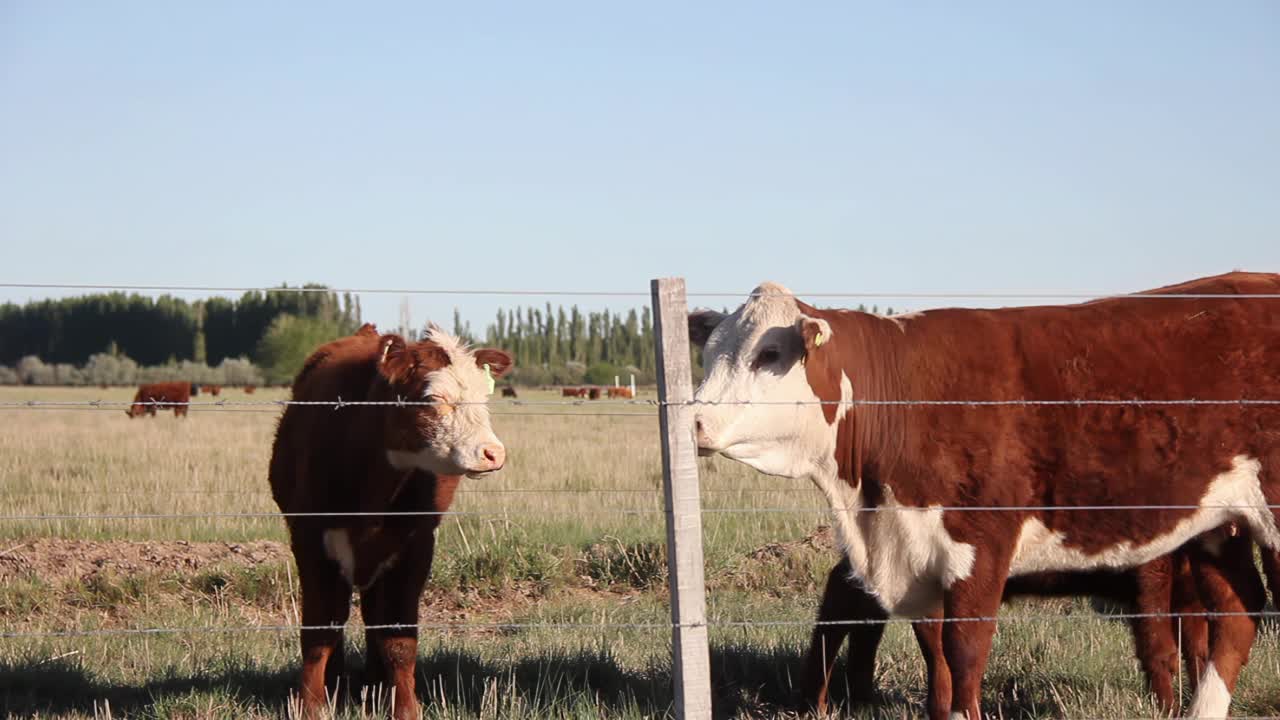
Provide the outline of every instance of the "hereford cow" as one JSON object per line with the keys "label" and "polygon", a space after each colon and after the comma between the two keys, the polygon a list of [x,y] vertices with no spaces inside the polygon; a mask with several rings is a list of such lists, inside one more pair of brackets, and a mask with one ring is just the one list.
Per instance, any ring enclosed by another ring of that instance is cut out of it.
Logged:
{"label": "hereford cow", "polygon": [[142,415],[156,416],[157,408],[172,409],[176,417],[187,417],[190,399],[193,393],[193,385],[188,382],[165,382],[140,385],[131,405],[125,412],[131,418]]}
{"label": "hereford cow", "polygon": [[255,385],[250,384],[243,386],[243,392],[246,394],[253,394],[256,389]]}
{"label": "hereford cow", "polygon": [[[1247,295],[1280,294],[1280,275],[1235,272],[1129,296],[1072,305],[982,310],[948,309],[891,317],[810,307],[778,284],[765,283],[730,316],[706,310],[689,315],[691,339],[704,347],[706,378],[696,392],[695,434],[700,453],[721,453],[771,475],[812,478],[833,506],[837,536],[854,574],[887,614],[943,621],[940,644],[952,687],[930,691],[929,716],[978,718],[980,689],[1003,591],[1010,576],[1137,567],[1187,544],[1202,599],[1209,611],[1235,614],[1216,618],[1208,660],[1189,710],[1193,717],[1223,717],[1256,632],[1264,591],[1252,563],[1252,542],[1280,550],[1280,520],[1268,504],[1280,504],[1280,405],[1245,400],[1280,400],[1280,301]],[[1244,531],[1233,537],[1199,536],[1234,522]],[[1138,404],[1130,398],[1158,401],[1198,399],[1201,403]],[[1112,401],[1027,405],[1023,401]],[[974,406],[975,399],[1008,404]]]}
{"label": "hereford cow", "polygon": [[588,393],[588,389],[585,387],[566,387],[562,389],[562,397],[587,397]]}
{"label": "hereford cow", "polygon": [[635,396],[629,387],[610,387],[607,392],[609,399],[617,398],[630,399]]}
{"label": "hereford cow", "polygon": [[[507,353],[492,349],[471,350],[433,325],[423,340],[411,343],[394,334],[379,335],[373,325],[365,325],[354,335],[320,346],[309,358],[293,383],[293,400],[429,401],[401,407],[373,405],[347,407],[335,412],[331,406],[288,406],[281,417],[274,444],[269,477],[274,499],[283,513],[442,513],[448,509],[463,474],[474,478],[502,468],[506,450],[491,429],[486,403],[490,379],[481,368],[487,365],[492,377],[501,377],[513,364]],[[302,653],[301,698],[307,717],[321,714],[344,666],[342,625],[347,621],[352,590],[359,592],[365,625],[416,625],[419,599],[431,569],[438,514],[390,515],[286,516],[298,569],[302,596]],[[394,692],[394,718],[418,718],[414,676],[417,642],[416,627],[367,630],[366,685],[388,684]]]}
{"label": "hereford cow", "polygon": [[207,384],[203,386],[203,390],[207,392],[210,396],[219,396],[221,391],[222,387],[221,385],[211,384]]}
{"label": "hereford cow", "polygon": [[502,397],[518,398],[517,389],[512,386],[509,385],[501,387],[501,391]]}

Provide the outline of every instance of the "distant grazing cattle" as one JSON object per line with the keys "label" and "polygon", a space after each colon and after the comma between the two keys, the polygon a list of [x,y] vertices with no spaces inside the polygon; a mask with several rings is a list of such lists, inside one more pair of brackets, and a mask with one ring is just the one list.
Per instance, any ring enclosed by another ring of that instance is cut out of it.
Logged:
{"label": "distant grazing cattle", "polygon": [[596,400],[600,399],[601,395],[601,389],[598,387],[590,387],[588,390],[588,398],[591,400]]}
{"label": "distant grazing cattle", "polygon": [[585,387],[566,387],[562,389],[562,396],[567,397],[587,397],[588,393],[588,389]]}
{"label": "distant grazing cattle", "polygon": [[394,718],[419,718],[414,679],[419,599],[431,570],[438,514],[448,509],[463,475],[475,477],[502,468],[506,450],[490,427],[488,414],[471,407],[487,400],[489,379],[481,368],[487,364],[493,377],[501,377],[513,364],[507,353],[492,349],[469,350],[455,338],[432,326],[423,340],[411,343],[394,334],[379,335],[373,325],[365,325],[354,335],[322,345],[313,352],[293,383],[292,398],[302,401],[394,401],[400,398],[429,399],[432,405],[325,407],[289,405],[278,424],[269,473],[272,495],[283,513],[390,513],[386,515],[292,516],[286,518],[300,578],[302,605],[302,650],[301,697],[306,717],[316,717],[326,711],[326,690],[333,692],[344,669],[343,634],[353,588],[360,593],[364,625],[405,625],[409,628],[367,630],[366,686],[389,685],[394,691]]}
{"label": "distant grazing cattle", "polygon": [[[1280,293],[1280,274],[1232,273],[1142,293],[1072,305],[979,310],[945,309],[893,317],[813,308],[776,283],[761,284],[735,313],[695,312],[689,318],[691,340],[703,346],[707,376],[695,394],[694,430],[700,453],[721,453],[771,475],[812,478],[833,507],[836,533],[854,575],[885,614],[943,621],[939,642],[923,643],[928,666],[949,671],[930,675],[929,717],[978,718],[980,690],[1004,590],[1012,578],[1047,572],[1117,570],[1141,566],[1185,545],[1205,608],[1216,615],[1207,662],[1188,711],[1191,717],[1224,717],[1255,635],[1265,591],[1253,563],[1253,543],[1280,551],[1280,488],[1280,405],[1239,401],[1280,399],[1280,324],[1276,301],[1246,296]],[[1234,524],[1241,532],[1224,537],[1220,529]],[[902,400],[951,403],[904,406]],[[1135,397],[1163,404],[1116,402]],[[1197,398],[1199,405],[1162,402]],[[1083,401],[1027,405],[1023,401]]]}
{"label": "distant grazing cattle", "polygon": [[518,398],[518,396],[516,388],[508,385],[502,387],[501,392],[502,397]]}
{"label": "distant grazing cattle", "polygon": [[253,384],[248,384],[243,387],[243,392],[246,394],[252,394],[255,392],[256,388]]}
{"label": "distant grazing cattle", "polygon": [[634,397],[632,390],[628,387],[609,387],[607,393],[609,398],[620,398],[629,399]]}
{"label": "distant grazing cattle", "polygon": [[202,389],[210,395],[215,397],[220,395],[222,389],[222,385],[210,384],[205,384]]}
{"label": "distant grazing cattle", "polygon": [[140,385],[131,405],[124,413],[131,418],[141,415],[157,416],[157,409],[172,409],[176,417],[185,417],[188,413],[188,409],[193,387],[190,382],[167,382]]}

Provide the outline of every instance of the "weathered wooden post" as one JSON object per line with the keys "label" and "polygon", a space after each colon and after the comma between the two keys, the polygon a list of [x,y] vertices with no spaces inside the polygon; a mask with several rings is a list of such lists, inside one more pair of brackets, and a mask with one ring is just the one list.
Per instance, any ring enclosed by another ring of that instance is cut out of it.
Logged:
{"label": "weathered wooden post", "polygon": [[655,320],[656,354],[669,578],[673,627],[673,673],[675,692],[676,716],[684,720],[709,720],[711,716],[711,695],[699,484],[693,423],[694,409],[688,403],[693,397],[685,283],[682,278],[664,278],[651,281],[652,300]]}

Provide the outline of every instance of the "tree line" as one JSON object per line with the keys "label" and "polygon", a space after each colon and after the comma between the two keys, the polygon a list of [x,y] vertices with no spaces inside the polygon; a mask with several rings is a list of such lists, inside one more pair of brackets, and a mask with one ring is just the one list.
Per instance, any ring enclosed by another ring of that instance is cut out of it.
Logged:
{"label": "tree line", "polygon": [[[0,304],[0,364],[13,365],[26,356],[36,356],[49,363],[82,365],[98,352],[125,356],[145,366],[185,361],[217,366],[225,359],[257,357],[263,340],[282,315],[324,326],[336,336],[355,330],[360,320],[359,299],[330,292],[270,292],[252,291],[235,300],[218,297],[191,302],[165,294],[157,298],[118,292],[36,301],[23,305],[11,303]],[[324,286],[304,285],[319,290]]]}
{"label": "tree line", "polygon": [[[624,311],[583,312],[575,305],[568,308],[547,303],[544,307],[518,307],[498,310],[494,322],[487,325],[483,340],[486,345],[503,348],[512,354],[516,362],[515,381],[527,384],[588,382],[611,384],[614,376],[635,374],[638,382],[651,383],[655,378],[654,332],[651,311],[648,306]],[[471,342],[478,340],[455,308],[453,333]],[[880,308],[858,305],[858,311],[878,313]],[[700,372],[700,362],[695,351],[695,374]],[[884,314],[892,314],[893,310],[887,307]]]}
{"label": "tree line", "polygon": [[[304,285],[310,292],[248,292],[235,300],[217,297],[192,302],[166,295],[155,298],[118,292],[0,306],[0,366],[15,366],[0,382],[61,383],[73,377],[82,382],[111,382],[145,374],[208,374],[211,382],[229,372],[237,377],[247,372],[270,383],[288,383],[315,346],[353,332],[362,321],[358,297],[326,291],[322,285]],[[452,332],[468,342],[502,348],[511,353],[517,365],[512,380],[525,385],[582,383],[611,384],[615,376],[635,375],[638,382],[651,384],[655,380],[654,327],[650,308],[589,311],[549,304],[500,308],[480,339],[454,308]],[[410,338],[420,337],[422,332],[408,331]],[[695,351],[695,375],[701,368]],[[83,378],[73,372],[79,365]]]}

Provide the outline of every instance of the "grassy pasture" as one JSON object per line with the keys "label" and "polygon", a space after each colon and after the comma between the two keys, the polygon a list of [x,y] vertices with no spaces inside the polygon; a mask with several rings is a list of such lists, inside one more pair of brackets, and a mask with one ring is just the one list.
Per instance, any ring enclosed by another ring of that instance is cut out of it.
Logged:
{"label": "grassy pasture", "polygon": [[[651,626],[667,620],[657,421],[652,407],[586,403],[572,408],[495,403],[495,428],[510,450],[508,468],[492,478],[468,482],[440,532],[435,574],[424,604],[424,623],[480,625],[422,630],[419,684],[429,718],[649,718],[670,711],[669,631]],[[268,517],[6,520],[0,523],[0,632],[23,633],[134,628],[247,627],[296,623],[296,586],[280,518]],[[191,417],[125,418],[122,409],[0,409],[0,515],[271,513],[265,473],[278,407],[192,409]],[[15,717],[285,718],[298,661],[295,632],[260,631],[0,638],[0,714]],[[825,521],[822,498],[806,483],[765,477],[726,460],[701,461],[710,616],[720,621],[808,622],[814,615],[819,587],[836,558],[819,526]],[[984,686],[986,706],[1006,717],[1154,717],[1123,623],[1108,619],[1082,601],[1023,601],[1007,609]],[[809,628],[784,625],[712,627],[713,675],[719,716],[748,718],[796,715],[794,692]],[[875,706],[841,709],[847,717],[916,717],[923,710],[924,668],[907,625],[890,625],[877,668],[884,697]],[[1280,714],[1280,640],[1275,623],[1264,626],[1232,710],[1253,716]],[[129,400],[132,392],[91,388],[1,388],[0,400]],[[246,395],[232,388],[223,399],[265,401],[283,398],[281,390]],[[552,395],[522,392],[522,399],[552,399]],[[358,718],[367,712],[353,706],[341,714]],[[498,629],[484,623],[519,623],[523,627]],[[351,650],[363,644],[351,631]],[[1041,620],[1013,620],[1031,612]]]}

